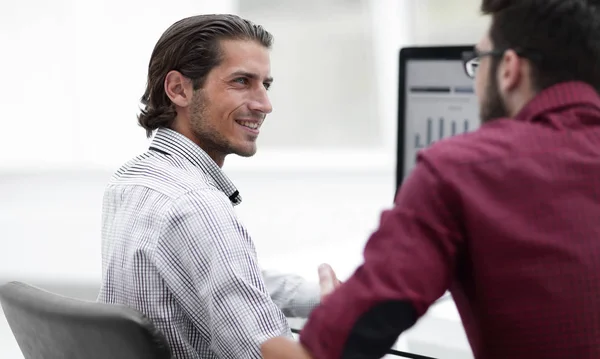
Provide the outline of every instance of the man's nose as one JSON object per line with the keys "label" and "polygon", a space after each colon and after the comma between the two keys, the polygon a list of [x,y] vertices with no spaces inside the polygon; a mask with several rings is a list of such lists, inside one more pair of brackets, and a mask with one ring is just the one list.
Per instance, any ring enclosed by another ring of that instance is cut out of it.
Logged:
{"label": "man's nose", "polygon": [[255,98],[253,100],[250,104],[250,110],[260,112],[266,114],[271,113],[273,109],[266,89],[262,88],[256,92]]}

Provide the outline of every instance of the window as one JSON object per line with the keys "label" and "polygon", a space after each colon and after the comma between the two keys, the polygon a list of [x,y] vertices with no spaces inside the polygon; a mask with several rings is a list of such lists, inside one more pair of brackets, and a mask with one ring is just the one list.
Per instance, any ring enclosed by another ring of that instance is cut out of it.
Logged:
{"label": "window", "polygon": [[239,1],[238,14],[262,25],[276,37],[272,53],[272,71],[275,81],[270,96],[275,110],[267,119],[260,141],[261,149],[331,149],[350,148],[355,149],[376,147],[381,143],[382,131],[378,118],[372,17],[366,0],[311,0],[307,1],[255,0]]}
{"label": "window", "polygon": [[414,2],[413,15],[414,22],[413,33],[414,35],[413,40],[415,44],[424,45],[459,44],[474,44],[478,42],[487,29],[489,19],[481,15],[479,11],[481,0],[420,0]]}
{"label": "window", "polygon": [[227,166],[283,168],[348,168],[366,170],[380,169],[393,172],[396,140],[397,72],[398,49],[410,40],[410,25],[409,0],[391,1],[369,0],[313,0],[300,2],[289,0],[238,0],[237,13],[263,26],[276,36],[272,56],[272,72],[276,80],[270,94],[275,110],[269,117],[259,140],[259,153],[251,159],[229,158]]}
{"label": "window", "polygon": [[5,139],[0,144],[0,170],[15,169],[71,167],[114,169],[130,158],[145,151],[147,146],[144,130],[137,125],[136,116],[139,110],[139,100],[144,90],[148,63],[153,47],[164,30],[174,22],[192,14],[234,11],[236,0],[178,0],[172,3],[156,0],[53,1],[29,0],[24,2],[4,2],[0,14],[0,38],[13,55],[0,57],[0,68],[7,69],[0,93],[0,105],[3,109]]}

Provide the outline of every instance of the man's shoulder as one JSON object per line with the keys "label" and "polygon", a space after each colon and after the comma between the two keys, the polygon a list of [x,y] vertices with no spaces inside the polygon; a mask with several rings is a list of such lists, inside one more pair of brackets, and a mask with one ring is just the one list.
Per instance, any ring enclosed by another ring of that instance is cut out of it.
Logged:
{"label": "man's shoulder", "polygon": [[227,196],[221,191],[213,187],[207,186],[193,186],[184,191],[180,192],[177,197],[172,197],[170,203],[170,207],[167,213],[169,217],[174,217],[190,215],[196,217],[205,217],[214,220],[218,220],[219,215],[227,214],[227,216],[234,213],[233,205]]}
{"label": "man's shoulder", "polygon": [[122,188],[143,187],[151,191],[157,192],[173,200],[180,198],[190,192],[207,190],[209,191],[216,188],[214,183],[209,176],[200,169],[184,160],[160,154],[156,154],[151,151],[149,151],[128,161],[123,165],[114,173],[109,182],[109,187],[118,187]]}
{"label": "man's shoulder", "polygon": [[485,124],[475,131],[451,137],[438,142],[423,150],[418,153],[418,160],[424,160],[438,167],[457,166],[466,166],[505,160],[514,156],[519,149],[519,142],[525,140],[526,135],[521,128],[524,124],[510,119],[501,119]]}

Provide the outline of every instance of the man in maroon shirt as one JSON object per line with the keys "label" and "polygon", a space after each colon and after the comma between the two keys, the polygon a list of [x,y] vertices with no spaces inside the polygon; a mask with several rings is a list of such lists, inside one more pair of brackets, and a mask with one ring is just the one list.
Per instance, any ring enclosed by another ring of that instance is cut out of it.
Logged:
{"label": "man in maroon shirt", "polygon": [[364,254],[364,264],[312,313],[300,336],[300,345],[274,338],[263,345],[264,358],[379,358],[392,346],[402,332],[411,327],[446,290],[450,289],[459,311],[475,358],[492,358],[600,358],[600,98],[597,91],[600,87],[600,9],[583,0],[483,0],[482,11],[492,17],[491,27],[472,54],[466,54],[465,67],[468,74],[475,77],[483,124],[478,131],[441,141],[419,153],[417,165],[400,189],[393,208],[382,214],[379,228],[368,241]]}

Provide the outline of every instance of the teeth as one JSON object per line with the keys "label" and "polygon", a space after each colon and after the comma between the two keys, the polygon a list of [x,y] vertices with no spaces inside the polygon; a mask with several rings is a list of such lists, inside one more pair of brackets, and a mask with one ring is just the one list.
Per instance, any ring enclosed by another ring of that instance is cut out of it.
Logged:
{"label": "teeth", "polygon": [[258,123],[254,122],[243,121],[239,121],[237,122],[243,126],[253,129],[257,129],[259,127]]}

